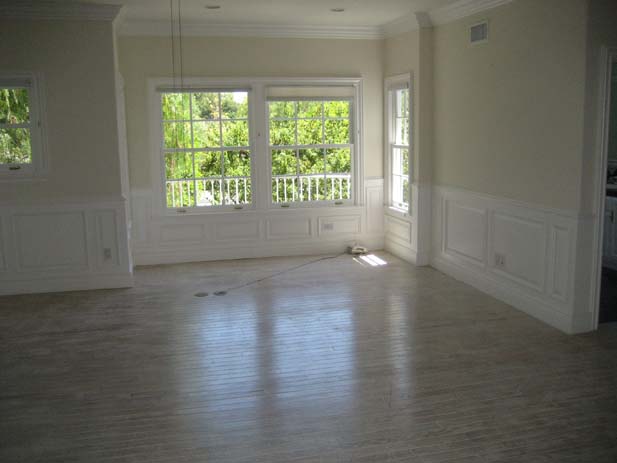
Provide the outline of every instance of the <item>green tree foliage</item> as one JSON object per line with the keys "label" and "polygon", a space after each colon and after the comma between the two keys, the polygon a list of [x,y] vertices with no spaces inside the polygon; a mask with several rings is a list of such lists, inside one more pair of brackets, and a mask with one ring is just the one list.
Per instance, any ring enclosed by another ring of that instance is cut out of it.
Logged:
{"label": "green tree foliage", "polygon": [[0,163],[5,164],[26,164],[32,162],[31,141],[30,129],[26,127],[11,127],[17,124],[25,124],[29,123],[29,100],[27,88],[2,88],[0,92],[0,131]]}

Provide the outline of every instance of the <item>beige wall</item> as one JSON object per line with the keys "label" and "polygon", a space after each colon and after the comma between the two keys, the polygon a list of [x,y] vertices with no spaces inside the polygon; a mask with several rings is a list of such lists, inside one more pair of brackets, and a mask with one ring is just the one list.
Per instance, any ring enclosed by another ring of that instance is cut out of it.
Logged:
{"label": "beige wall", "polygon": [[2,71],[34,71],[43,75],[45,85],[49,172],[44,180],[9,183],[0,183],[0,198],[12,200],[32,200],[52,198],[81,198],[120,195],[120,174],[118,157],[112,28],[111,22],[87,21],[22,21],[8,20],[0,22],[0,54],[2,62]]}
{"label": "beige wall", "polygon": [[412,71],[417,67],[418,59],[418,50],[419,30],[408,32],[384,39],[384,75],[385,77],[398,75]]}
{"label": "beige wall", "polygon": [[[364,77],[365,177],[382,177],[382,42],[377,40],[272,39],[256,38],[204,38],[192,37],[183,39],[184,57],[184,75],[189,76],[228,77],[356,77]],[[170,41],[166,37],[123,37],[119,39],[120,51],[120,70],[125,80],[126,90],[128,139],[131,188],[150,188],[150,166],[146,86],[148,77],[171,77]]]}
{"label": "beige wall", "polygon": [[[585,28],[586,2],[582,0],[517,0],[509,4],[450,24],[437,27],[435,31],[434,66],[435,123],[433,183],[463,188],[551,207],[578,210],[580,202],[583,113],[585,82]],[[490,38],[488,43],[471,47],[467,41],[467,26],[484,17],[489,19]]]}

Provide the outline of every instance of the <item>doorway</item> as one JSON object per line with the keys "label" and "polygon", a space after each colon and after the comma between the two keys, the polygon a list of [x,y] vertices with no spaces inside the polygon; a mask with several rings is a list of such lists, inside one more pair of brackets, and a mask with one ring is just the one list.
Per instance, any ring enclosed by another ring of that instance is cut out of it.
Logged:
{"label": "doorway", "polygon": [[604,205],[604,221],[602,247],[602,258],[598,323],[617,322],[617,57],[613,56],[611,61],[608,76],[609,80],[607,99],[609,106],[606,113],[608,117],[607,127],[606,160],[605,178],[606,182]]}

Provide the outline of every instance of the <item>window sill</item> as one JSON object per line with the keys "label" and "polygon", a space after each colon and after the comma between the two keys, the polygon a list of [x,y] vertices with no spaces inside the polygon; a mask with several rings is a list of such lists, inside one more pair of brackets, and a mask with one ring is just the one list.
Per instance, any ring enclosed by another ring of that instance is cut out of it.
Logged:
{"label": "window sill", "polygon": [[40,182],[47,181],[46,172],[38,171],[30,169],[26,169],[24,170],[14,171],[4,170],[0,170],[0,183],[29,182]]}
{"label": "window sill", "polygon": [[412,215],[412,214],[408,212],[398,208],[392,207],[394,206],[388,206],[385,210],[386,215],[409,221],[411,221],[413,216]]}

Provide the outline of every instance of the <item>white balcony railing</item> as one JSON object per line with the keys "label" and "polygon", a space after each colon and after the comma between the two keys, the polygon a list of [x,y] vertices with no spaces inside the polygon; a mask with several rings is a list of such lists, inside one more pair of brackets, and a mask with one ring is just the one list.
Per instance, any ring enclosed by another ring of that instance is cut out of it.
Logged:
{"label": "white balcony railing", "polygon": [[[167,207],[172,208],[201,207],[206,206],[247,204],[251,202],[251,177],[222,178],[166,180]],[[272,176],[272,200],[276,203],[303,201],[330,200],[345,200],[351,198],[351,175],[347,174],[313,174],[297,176]]]}
{"label": "white balcony railing", "polygon": [[343,200],[351,198],[351,175],[347,174],[328,174],[326,177],[322,174],[313,174],[297,176],[290,175],[284,176],[272,176],[273,202],[278,203],[301,201],[332,200]]}

